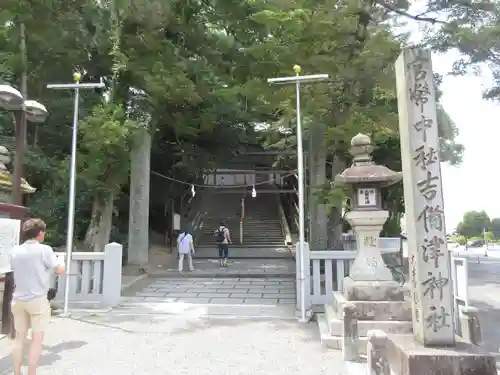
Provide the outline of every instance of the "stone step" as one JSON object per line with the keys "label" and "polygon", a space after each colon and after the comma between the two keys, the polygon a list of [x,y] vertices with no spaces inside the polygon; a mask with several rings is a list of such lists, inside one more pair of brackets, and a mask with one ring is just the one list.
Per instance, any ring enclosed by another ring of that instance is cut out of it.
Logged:
{"label": "stone step", "polygon": [[254,303],[240,304],[229,304],[203,303],[201,298],[200,303],[194,302],[160,302],[150,301],[136,302],[130,298],[129,301],[125,301],[119,306],[113,309],[111,314],[116,315],[129,316],[152,315],[187,315],[233,317],[253,319],[261,319],[278,318],[295,320],[294,311],[295,309],[293,304],[276,304],[274,305]]}
{"label": "stone step", "polygon": [[[262,243],[245,241],[243,244],[238,243],[234,243],[229,246],[229,249],[240,248],[244,249],[245,248],[249,247],[250,249],[251,247],[258,248],[285,248],[284,241],[268,242]],[[214,249],[218,246],[212,242],[207,241],[205,242],[201,242],[196,246],[199,247],[203,247],[214,248]]]}
{"label": "stone step", "polygon": [[377,321],[407,321],[411,322],[412,318],[411,305],[411,301],[408,300],[404,301],[348,301],[341,292],[333,292],[333,299],[332,306],[334,311],[340,316],[342,316],[342,309],[344,304],[349,303],[353,303],[356,307],[355,309],[358,320]]}
{"label": "stone step", "polygon": [[[268,243],[283,242],[284,240],[284,236],[258,237],[260,236],[245,236],[244,234],[243,240],[246,242],[257,242]],[[205,236],[200,236],[199,240],[208,242],[216,244],[215,243],[217,242],[215,238],[212,236],[213,237]],[[239,243],[240,239],[239,240],[239,236],[233,236],[232,238],[232,242],[235,243]]]}
{"label": "stone step", "polygon": [[[283,241],[279,243],[258,243],[254,244],[250,243],[238,244],[232,244],[230,248],[231,249],[239,249],[254,248],[269,249],[284,248],[284,243]],[[215,245],[212,243],[201,243],[196,247],[205,247],[203,248],[211,247],[215,248]],[[276,257],[275,258],[279,259],[282,257]],[[230,256],[232,259],[233,255],[232,257],[230,253]]]}
{"label": "stone step", "polygon": [[[315,316],[319,331],[320,337],[320,341],[322,346],[329,349],[342,350],[342,342],[343,338],[339,335],[332,335],[330,334],[328,325],[324,314],[318,312]],[[367,337],[359,337],[358,344],[358,353],[362,355],[362,354],[366,354]]]}
{"label": "stone step", "polygon": [[[266,227],[261,227],[259,228],[245,228],[243,233],[246,234],[258,234],[256,233],[268,235],[269,234],[282,234],[282,230],[280,226],[280,228]],[[204,230],[200,233],[202,234],[214,236],[214,231],[212,230]],[[239,227],[237,231],[239,234]],[[234,230],[233,233],[234,235]]]}
{"label": "stone step", "polygon": [[[412,333],[412,322],[404,321],[366,321],[358,320],[358,335],[362,337],[366,337],[369,330],[378,329],[383,331],[389,334]],[[343,322],[339,315],[336,313],[331,305],[324,305],[324,314],[330,335],[335,336],[343,336]]]}

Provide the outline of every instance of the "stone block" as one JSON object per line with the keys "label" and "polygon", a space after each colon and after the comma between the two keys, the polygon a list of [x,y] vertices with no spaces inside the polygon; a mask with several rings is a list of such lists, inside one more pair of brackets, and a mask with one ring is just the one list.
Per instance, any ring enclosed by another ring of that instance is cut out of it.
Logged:
{"label": "stone block", "polygon": [[413,335],[388,335],[386,347],[386,356],[393,374],[400,375],[497,375],[496,363],[494,355],[477,346],[461,341],[457,341],[455,347],[425,347],[414,340]]}
{"label": "stone block", "polygon": [[[330,349],[339,350],[343,349],[342,348],[343,339],[341,335],[336,336],[329,334],[324,314],[317,314],[316,319],[319,330],[321,343],[323,347]],[[367,341],[367,337],[359,337],[357,344],[358,344],[357,351],[358,354],[362,355],[366,354]]]}
{"label": "stone block", "polygon": [[342,335],[343,339],[342,343],[342,347],[343,359],[346,361],[352,361],[356,359],[358,355],[358,343],[359,339],[358,334],[358,321],[355,315],[355,305],[352,303],[348,303],[343,305],[342,326],[343,330]]}
{"label": "stone block", "polygon": [[[397,334],[412,333],[413,326],[411,321],[366,321],[358,320],[358,333],[360,337],[366,337],[368,331],[378,329],[390,334]],[[330,305],[324,305],[324,314],[329,332],[333,336],[342,336],[342,321]]]}
{"label": "stone block", "polygon": [[335,312],[340,316],[341,316],[344,304],[351,302],[355,305],[355,314],[358,320],[383,321],[411,321],[412,317],[411,306],[411,301],[349,301],[339,292],[333,292],[333,307]]}
{"label": "stone block", "polygon": [[404,288],[398,283],[394,281],[356,281],[349,277],[345,277],[343,283],[343,293],[347,300],[354,301],[404,301],[405,297]]}

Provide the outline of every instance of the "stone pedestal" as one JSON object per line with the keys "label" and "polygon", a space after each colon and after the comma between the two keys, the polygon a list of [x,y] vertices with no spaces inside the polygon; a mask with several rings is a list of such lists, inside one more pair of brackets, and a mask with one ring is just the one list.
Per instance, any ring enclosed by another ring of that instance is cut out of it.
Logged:
{"label": "stone pedestal", "polygon": [[378,245],[379,236],[384,224],[389,216],[388,211],[377,210],[350,211],[345,214],[345,218],[351,225],[356,236],[358,252],[354,261],[349,270],[349,275],[353,280],[362,281],[389,281],[393,280],[392,274],[383,261]]}
{"label": "stone pedestal", "polygon": [[344,278],[342,291],[333,292],[333,301],[331,307],[325,307],[327,323],[331,332],[341,331],[339,341],[351,340],[347,331],[344,309],[348,305],[353,317],[357,319],[356,336],[358,340],[358,353],[365,353],[367,336],[369,330],[378,329],[393,333],[412,333],[412,315],[410,295],[406,289],[398,283],[393,281],[392,274],[383,261],[378,245],[379,234],[388,216],[388,212],[380,210],[361,210],[346,213],[346,218],[352,226],[357,238],[358,252],[349,272],[349,277]]}
{"label": "stone pedestal", "polygon": [[344,292],[333,292],[333,302],[324,306],[325,314],[319,318],[323,320],[319,322],[321,338],[326,347],[337,349],[341,349],[346,339],[351,341],[349,332],[346,332],[345,310],[347,306],[352,312],[353,318],[357,319],[357,325],[355,335],[357,339],[356,348],[358,354],[365,354],[368,335],[369,330],[378,329],[388,333],[399,334],[412,333],[412,320],[411,302],[408,298],[409,293],[397,283],[392,281],[370,282],[363,282],[355,281],[348,277],[344,279]]}
{"label": "stone pedestal", "polygon": [[494,355],[486,352],[480,347],[460,341],[456,342],[455,346],[451,347],[426,347],[415,341],[412,335],[388,335],[386,343],[385,355],[390,369],[390,374],[405,375],[497,375],[496,363]]}

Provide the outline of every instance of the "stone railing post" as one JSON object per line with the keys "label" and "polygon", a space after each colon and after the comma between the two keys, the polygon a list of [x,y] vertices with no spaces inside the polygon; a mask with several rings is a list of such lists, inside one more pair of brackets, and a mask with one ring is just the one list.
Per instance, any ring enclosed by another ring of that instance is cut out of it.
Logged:
{"label": "stone railing post", "polygon": [[122,276],[122,256],[123,248],[121,244],[115,243],[109,243],[104,247],[103,281],[103,304],[109,306],[115,306],[119,304],[121,296]]}
{"label": "stone railing post", "polygon": [[479,317],[479,310],[474,307],[471,306],[462,308],[460,316],[460,325],[462,334],[462,338],[466,341],[478,346],[482,344],[483,340]]}
{"label": "stone railing post", "polygon": [[355,312],[356,305],[352,303],[347,303],[342,306],[343,312],[343,336],[342,347],[343,359],[347,361],[352,361],[356,359],[358,355],[358,321]]}
{"label": "stone railing post", "polygon": [[386,357],[385,358],[384,352],[387,342],[387,337],[386,333],[380,330],[371,330],[367,332],[368,339],[367,348],[367,375],[391,375],[390,367]]}

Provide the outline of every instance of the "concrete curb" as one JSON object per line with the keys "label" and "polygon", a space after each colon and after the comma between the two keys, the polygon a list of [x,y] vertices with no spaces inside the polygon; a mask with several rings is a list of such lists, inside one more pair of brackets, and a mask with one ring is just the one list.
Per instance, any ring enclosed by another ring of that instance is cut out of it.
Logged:
{"label": "concrete curb", "polygon": [[176,271],[153,271],[147,275],[148,277],[159,278],[165,277],[166,278],[208,278],[295,278],[295,273],[286,272],[280,273],[260,273],[250,274],[245,272],[237,273],[239,272],[215,273],[211,274],[205,273],[187,272],[183,274],[180,274]]}
{"label": "concrete curb", "polygon": [[150,275],[146,274],[141,275],[135,277],[135,278],[128,282],[122,284],[121,289],[122,292],[130,287],[134,284],[148,277]]}

